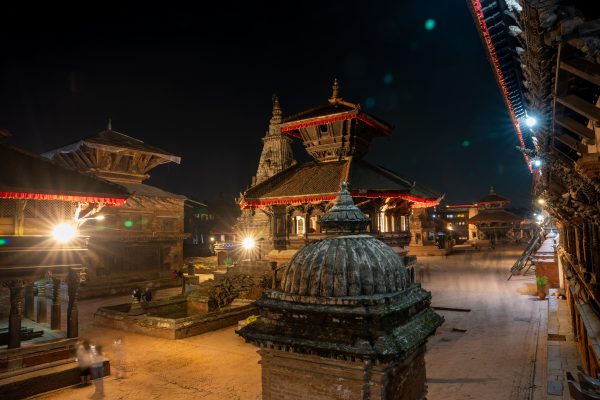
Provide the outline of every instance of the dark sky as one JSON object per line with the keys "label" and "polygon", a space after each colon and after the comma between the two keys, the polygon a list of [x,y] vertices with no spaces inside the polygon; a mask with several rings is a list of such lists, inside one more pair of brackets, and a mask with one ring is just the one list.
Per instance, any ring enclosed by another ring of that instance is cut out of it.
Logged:
{"label": "dark sky", "polygon": [[[163,165],[152,171],[150,183],[174,192],[209,200],[221,193],[231,198],[247,187],[256,171],[262,141],[270,118],[272,93],[278,93],[285,116],[326,102],[333,79],[339,78],[343,97],[396,126],[391,138],[375,140],[367,158],[446,194],[447,202],[467,202],[481,198],[493,184],[499,194],[512,198],[514,205],[527,206],[531,179],[521,154],[515,150],[517,139],[465,1],[430,0],[426,1],[332,1],[211,3],[212,11],[196,1],[197,9],[167,1],[156,7],[146,3],[81,2],[77,5],[25,6],[3,5],[0,32],[0,125],[13,133],[12,143],[36,152],[49,150],[102,131],[109,116],[116,130],[181,156],[182,164]],[[435,19],[433,30],[424,29],[427,19]]]}

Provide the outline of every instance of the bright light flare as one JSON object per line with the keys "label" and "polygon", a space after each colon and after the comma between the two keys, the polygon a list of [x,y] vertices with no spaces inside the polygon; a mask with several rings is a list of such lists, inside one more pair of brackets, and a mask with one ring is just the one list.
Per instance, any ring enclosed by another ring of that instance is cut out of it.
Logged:
{"label": "bright light flare", "polygon": [[105,216],[103,215],[97,215],[99,216],[95,217],[95,219],[101,221],[105,219]]}
{"label": "bright light flare", "polygon": [[535,126],[537,123],[537,119],[531,116],[527,116],[525,119],[525,122],[526,126],[530,128]]}
{"label": "bright light flare", "polygon": [[76,230],[72,225],[65,223],[61,223],[55,227],[52,233],[55,240],[61,243],[66,243],[73,239],[77,234]]}
{"label": "bright light flare", "polygon": [[256,244],[254,239],[249,237],[247,237],[243,239],[242,243],[242,247],[246,250],[250,250],[254,248]]}
{"label": "bright light flare", "polygon": [[540,159],[537,159],[533,160],[533,165],[536,167],[540,167],[542,165],[542,161]]}
{"label": "bright light flare", "polygon": [[539,198],[537,201],[538,204],[541,205],[545,205],[546,203],[546,202],[543,198]]}

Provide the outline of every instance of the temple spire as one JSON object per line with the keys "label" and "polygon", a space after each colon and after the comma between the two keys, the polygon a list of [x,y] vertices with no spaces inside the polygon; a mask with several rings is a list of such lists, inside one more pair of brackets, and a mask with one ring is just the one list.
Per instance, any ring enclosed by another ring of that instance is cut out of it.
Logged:
{"label": "temple spire", "polygon": [[112,131],[112,122],[111,118],[108,118],[106,129],[108,131]]}
{"label": "temple spire", "polygon": [[370,219],[355,205],[347,184],[344,180],[341,184],[341,189],[337,196],[336,202],[332,208],[326,212],[324,216],[320,219],[319,223],[322,229],[327,233],[347,234],[348,233],[361,233],[366,232],[366,226],[370,223]]}
{"label": "temple spire", "polygon": [[273,107],[272,116],[274,117],[283,115],[282,114],[282,112],[278,98],[276,94],[273,94],[272,100],[273,102]]}
{"label": "temple spire", "polygon": [[494,195],[496,194],[495,190],[493,186],[490,187],[490,191],[489,193],[490,195]]}
{"label": "temple spire", "polygon": [[335,78],[332,87],[332,94],[328,101],[331,103],[335,103],[341,100],[340,93],[340,87],[337,78]]}

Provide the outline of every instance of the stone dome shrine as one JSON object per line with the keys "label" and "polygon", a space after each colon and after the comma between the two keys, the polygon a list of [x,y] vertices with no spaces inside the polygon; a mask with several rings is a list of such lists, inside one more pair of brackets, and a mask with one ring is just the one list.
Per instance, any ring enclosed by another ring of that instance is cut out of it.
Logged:
{"label": "stone dome shrine", "polygon": [[412,281],[402,259],[389,246],[365,232],[368,218],[356,207],[344,181],[335,204],[321,219],[322,227],[327,233],[327,238],[310,243],[295,254],[283,271],[278,288],[267,290],[256,303],[260,312],[259,319],[236,332],[244,338],[260,347],[262,374],[263,398],[310,399],[334,398],[355,399],[421,399],[425,397],[425,342],[444,321],[430,306],[431,294]]}

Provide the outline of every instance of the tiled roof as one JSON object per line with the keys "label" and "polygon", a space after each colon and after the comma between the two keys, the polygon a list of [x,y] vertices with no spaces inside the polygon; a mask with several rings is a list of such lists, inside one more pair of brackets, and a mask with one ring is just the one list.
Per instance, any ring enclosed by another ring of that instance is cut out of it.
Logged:
{"label": "tiled roof", "polygon": [[322,163],[315,161],[295,165],[257,185],[247,190],[244,194],[244,201],[274,199],[283,199],[297,197],[307,197],[329,195],[335,196],[339,192],[341,182],[348,181],[350,190],[355,197],[368,194],[372,195],[380,193],[384,198],[386,193],[396,193],[409,195],[424,200],[439,200],[440,194],[432,190],[417,184],[387,169],[369,163],[359,159],[351,159],[334,162]]}
{"label": "tiled roof", "polygon": [[497,209],[499,210],[483,210],[473,217],[469,219],[469,223],[478,224],[476,223],[499,222],[504,222],[521,221],[523,218],[505,210]]}
{"label": "tiled roof", "polygon": [[119,182],[118,184],[126,188],[129,194],[133,195],[137,195],[151,197],[169,198],[186,199],[185,196],[168,192],[156,187],[147,184],[139,183]]}
{"label": "tiled roof", "polygon": [[372,115],[361,110],[360,105],[355,104],[342,100],[321,105],[283,118],[283,125],[300,121],[307,120],[339,114],[353,112],[357,114],[362,114],[382,125],[387,130],[391,131],[394,127],[392,125]]}
{"label": "tiled roof", "polygon": [[0,144],[0,158],[2,166],[0,170],[0,193],[6,194],[0,197],[19,197],[8,194],[25,194],[40,195],[40,199],[46,198],[42,195],[78,197],[83,199],[71,201],[87,201],[82,198],[126,199],[128,195],[126,191],[118,185],[86,174],[65,168],[40,156],[6,144]]}
{"label": "tiled roof", "polygon": [[154,154],[174,162],[180,163],[181,158],[159,148],[146,144],[140,140],[112,130],[113,129],[107,129],[95,135],[87,137],[69,145],[44,153],[44,156],[50,157],[57,152],[69,152],[77,150],[81,145],[85,145],[96,148],[104,148],[109,151],[114,151],[123,149],[127,149],[137,151]]}
{"label": "tiled roof", "polygon": [[483,203],[506,202],[510,202],[510,199],[496,195],[497,194],[488,194],[477,202],[478,204]]}

